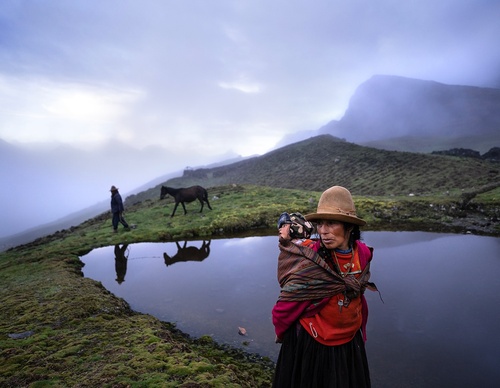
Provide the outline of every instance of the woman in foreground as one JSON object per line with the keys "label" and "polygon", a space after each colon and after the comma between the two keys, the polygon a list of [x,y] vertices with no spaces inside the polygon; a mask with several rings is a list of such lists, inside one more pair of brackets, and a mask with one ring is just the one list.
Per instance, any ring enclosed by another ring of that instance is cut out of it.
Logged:
{"label": "woman in foreground", "polygon": [[[376,290],[375,285],[368,282],[370,275],[369,269],[373,250],[360,241],[360,227],[367,223],[357,216],[351,193],[341,186],[333,186],[321,195],[316,212],[305,216],[307,221],[315,223],[319,240],[307,239],[298,240],[288,232],[298,228],[281,216],[278,227],[280,231],[278,269],[278,278],[281,288],[280,294],[272,312],[276,335],[276,341],[282,344],[275,371],[274,387],[351,387],[355,388],[370,387],[370,377],[364,343],[366,339],[367,304],[363,294],[366,288]],[[298,217],[294,222],[301,224],[302,220]]]}

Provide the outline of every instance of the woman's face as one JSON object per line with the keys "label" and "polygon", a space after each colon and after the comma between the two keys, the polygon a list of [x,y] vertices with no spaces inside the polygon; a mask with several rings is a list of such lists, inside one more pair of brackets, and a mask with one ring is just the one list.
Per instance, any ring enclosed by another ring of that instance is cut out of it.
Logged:
{"label": "woman's face", "polygon": [[337,248],[343,250],[347,250],[349,247],[349,242],[348,238],[350,231],[346,231],[343,223],[339,221],[331,220],[320,220],[316,223],[317,227],[317,231],[320,236],[323,243],[325,247],[329,249],[333,249]]}

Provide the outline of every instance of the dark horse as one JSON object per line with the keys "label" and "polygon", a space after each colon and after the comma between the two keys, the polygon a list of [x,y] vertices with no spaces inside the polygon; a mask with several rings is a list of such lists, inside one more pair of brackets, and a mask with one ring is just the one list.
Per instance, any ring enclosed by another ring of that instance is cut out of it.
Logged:
{"label": "dark horse", "polygon": [[194,200],[198,199],[201,205],[200,214],[202,211],[204,206],[204,202],[206,202],[210,210],[212,210],[208,200],[208,194],[206,189],[200,186],[193,186],[186,188],[180,188],[176,189],[170,187],[162,186],[161,191],[160,199],[164,199],[167,194],[169,194],[175,199],[175,205],[171,217],[173,217],[176,211],[178,205],[180,202],[184,210],[184,214],[188,213],[187,212],[185,207],[185,203],[189,203],[194,201]]}

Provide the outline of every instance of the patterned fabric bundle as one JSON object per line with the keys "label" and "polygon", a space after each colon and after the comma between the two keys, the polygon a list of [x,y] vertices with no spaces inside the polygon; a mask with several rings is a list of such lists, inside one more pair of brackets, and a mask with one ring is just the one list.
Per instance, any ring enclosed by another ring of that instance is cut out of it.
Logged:
{"label": "patterned fabric bundle", "polygon": [[278,230],[285,224],[290,224],[290,237],[293,239],[305,239],[310,238],[314,228],[311,222],[307,221],[302,214],[298,212],[289,214],[287,212],[283,212],[280,216],[277,224]]}
{"label": "patterned fabric bundle", "polygon": [[297,212],[290,214],[291,223],[290,232],[290,237],[293,239],[299,238],[300,239],[305,239],[310,238],[312,233],[314,230],[312,223],[306,220],[303,215]]}
{"label": "patterned fabric bundle", "polygon": [[353,275],[342,277],[330,268],[323,258],[321,258],[317,252],[309,247],[297,245],[291,242],[280,240],[280,253],[278,261],[278,279],[281,289],[279,300],[286,301],[300,301],[321,299],[345,292],[359,294],[364,292],[365,288],[370,285],[368,282],[370,275],[368,262],[358,279]]}

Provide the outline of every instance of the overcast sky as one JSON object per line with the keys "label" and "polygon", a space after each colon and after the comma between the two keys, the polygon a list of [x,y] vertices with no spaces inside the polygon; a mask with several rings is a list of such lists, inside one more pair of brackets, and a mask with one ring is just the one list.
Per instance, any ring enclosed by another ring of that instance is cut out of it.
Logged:
{"label": "overcast sky", "polygon": [[[451,84],[500,87],[500,0],[83,0],[2,0],[0,7],[0,140],[19,145],[38,143],[59,143],[81,148],[84,154],[65,149],[33,158],[24,154],[14,161],[6,155],[0,155],[0,236],[9,235],[43,223],[49,222],[107,199],[111,184],[120,186],[122,195],[162,175],[234,157],[267,153],[282,141],[284,136],[318,129],[332,120],[341,119],[356,88],[375,74],[396,75]],[[100,145],[99,154],[86,152]],[[117,141],[124,143],[110,149],[109,144]]]}
{"label": "overcast sky", "polygon": [[3,0],[0,9],[0,138],[9,142],[38,142],[55,141],[87,147],[116,138],[140,148],[159,144],[175,154],[188,149],[206,158],[231,152],[245,156],[268,152],[284,135],[304,130],[315,130],[333,119],[341,118],[356,87],[374,74],[390,74],[454,84],[500,87],[500,1],[496,0],[247,0],[179,1],[159,0]]}

